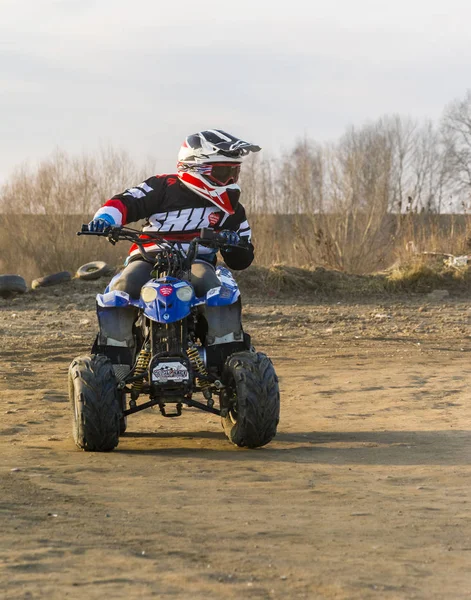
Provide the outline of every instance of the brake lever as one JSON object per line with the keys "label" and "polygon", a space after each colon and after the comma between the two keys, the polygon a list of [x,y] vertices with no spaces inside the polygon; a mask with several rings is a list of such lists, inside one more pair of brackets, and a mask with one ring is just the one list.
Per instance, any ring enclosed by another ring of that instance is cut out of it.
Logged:
{"label": "brake lever", "polygon": [[110,227],[112,228],[107,228],[103,233],[107,235],[107,236],[108,241],[113,245],[117,245],[115,244],[120,240],[119,236],[121,229],[120,227]]}
{"label": "brake lever", "polygon": [[242,244],[238,243],[240,244],[225,244],[221,247],[224,249],[229,248],[227,249],[237,248],[235,249],[249,250],[249,246],[246,243]]}

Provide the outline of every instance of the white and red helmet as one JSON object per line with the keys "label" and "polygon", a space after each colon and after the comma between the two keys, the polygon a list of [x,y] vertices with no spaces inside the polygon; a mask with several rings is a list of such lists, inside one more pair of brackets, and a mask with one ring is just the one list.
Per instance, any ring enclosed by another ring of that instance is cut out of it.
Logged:
{"label": "white and red helmet", "polygon": [[177,168],[179,178],[184,185],[193,191],[211,202],[228,214],[234,214],[241,188],[237,185],[242,159],[251,152],[261,151],[260,147],[235,137],[221,130],[206,130],[187,137],[183,143],[179,152]]}

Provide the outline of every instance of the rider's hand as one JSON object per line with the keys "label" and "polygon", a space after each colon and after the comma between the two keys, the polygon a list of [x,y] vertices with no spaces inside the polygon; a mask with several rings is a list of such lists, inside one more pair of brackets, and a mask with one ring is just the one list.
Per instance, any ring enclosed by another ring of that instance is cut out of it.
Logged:
{"label": "rider's hand", "polygon": [[240,237],[239,236],[236,232],[229,230],[222,230],[219,234],[220,238],[224,239],[224,240],[227,244],[234,245],[238,245],[240,241]]}
{"label": "rider's hand", "polygon": [[105,213],[99,215],[99,216],[95,218],[88,224],[88,228],[89,232],[98,232],[96,233],[103,232],[111,226],[116,224],[112,216]]}

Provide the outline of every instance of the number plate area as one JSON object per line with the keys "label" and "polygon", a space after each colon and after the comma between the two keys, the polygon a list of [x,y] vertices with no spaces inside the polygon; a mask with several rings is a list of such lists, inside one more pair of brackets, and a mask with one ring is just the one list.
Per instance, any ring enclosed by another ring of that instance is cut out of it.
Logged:
{"label": "number plate area", "polygon": [[164,362],[157,362],[152,367],[152,382],[156,384],[177,383],[187,383],[190,378],[189,370],[184,362],[176,361],[166,361]]}

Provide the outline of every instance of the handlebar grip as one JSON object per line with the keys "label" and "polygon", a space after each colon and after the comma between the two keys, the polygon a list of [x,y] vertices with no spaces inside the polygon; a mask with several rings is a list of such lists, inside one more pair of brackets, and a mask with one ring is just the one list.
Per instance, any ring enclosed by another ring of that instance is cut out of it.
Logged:
{"label": "handlebar grip", "polygon": [[201,228],[200,233],[200,237],[199,239],[203,242],[213,242],[217,245],[215,247],[237,248],[247,250],[249,249],[249,245],[247,241],[241,238],[238,244],[230,244],[217,232],[211,228]]}
{"label": "handlebar grip", "polygon": [[107,232],[105,231],[100,232],[92,231],[89,230],[88,225],[84,224],[82,224],[81,230],[76,234],[77,236],[86,235],[103,236],[107,235]]}

